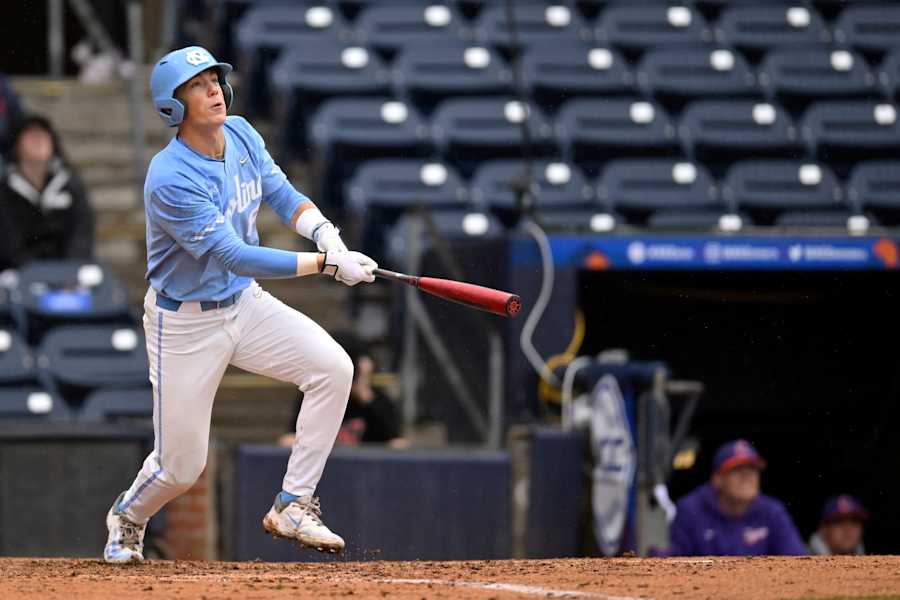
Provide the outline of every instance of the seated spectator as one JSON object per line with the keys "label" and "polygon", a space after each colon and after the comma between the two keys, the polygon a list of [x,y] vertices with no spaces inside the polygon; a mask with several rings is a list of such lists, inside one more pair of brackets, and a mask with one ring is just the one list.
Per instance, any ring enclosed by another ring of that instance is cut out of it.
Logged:
{"label": "seated spectator", "polygon": [[862,555],[866,553],[862,541],[864,525],[869,516],[867,511],[857,499],[848,495],[841,495],[830,499],[824,505],[818,530],[811,537],[809,543],[810,553],[816,555]]}
{"label": "seated spectator", "polygon": [[22,117],[22,110],[18,97],[4,74],[0,74],[0,152],[6,153],[8,146],[10,133],[16,126]]}
{"label": "seated spectator", "polygon": [[68,164],[56,133],[47,119],[39,116],[29,116],[23,120],[13,132],[6,165],[0,178],[0,223],[4,232],[0,239],[0,271],[9,268],[16,268],[33,259],[90,259],[93,251],[94,218],[81,180]]}
{"label": "seated spectator", "polygon": [[[343,347],[353,361],[354,367],[354,376],[344,420],[337,438],[337,443],[345,445],[358,445],[362,443],[386,443],[395,448],[402,448],[408,445],[406,440],[400,436],[400,422],[394,403],[384,392],[372,386],[372,376],[375,370],[374,361],[358,338],[350,333],[339,333],[334,335],[335,340]],[[290,446],[294,443],[294,432],[302,400],[302,394],[289,426],[289,432],[279,437],[279,445]]]}
{"label": "seated spectator", "polygon": [[751,444],[744,440],[737,440],[725,444],[716,451],[713,463],[713,473],[710,481],[681,499],[677,504],[677,513],[671,528],[671,546],[665,554],[670,556],[743,555],[804,555],[805,548],[790,515],[780,501],[760,493],[760,474],[767,464]]}

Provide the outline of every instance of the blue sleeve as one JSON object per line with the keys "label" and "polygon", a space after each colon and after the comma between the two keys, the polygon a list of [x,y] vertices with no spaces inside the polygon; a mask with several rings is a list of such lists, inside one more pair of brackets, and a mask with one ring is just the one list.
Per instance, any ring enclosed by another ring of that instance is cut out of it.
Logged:
{"label": "blue sleeve", "polygon": [[279,166],[274,161],[266,148],[263,138],[246,120],[241,119],[255,145],[262,185],[262,196],[264,201],[269,204],[283,222],[289,226],[296,209],[303,204],[311,202],[309,198],[295,189]]}
{"label": "blue sleeve", "polygon": [[296,277],[296,253],[268,248],[248,245],[238,236],[231,225],[210,198],[197,189],[185,185],[159,186],[148,197],[149,217],[163,228],[175,241],[195,258],[199,259],[210,251],[229,271],[242,276],[268,278]]}
{"label": "blue sleeve", "polygon": [[179,182],[173,184],[158,186],[147,195],[147,204],[148,218],[161,227],[182,247],[196,259],[202,258],[224,235],[233,230],[211,198],[205,191],[189,182]]}
{"label": "blue sleeve", "polygon": [[776,507],[773,517],[771,543],[769,553],[773,555],[794,556],[807,554],[807,550],[792,519],[784,506],[779,502]]}
{"label": "blue sleeve", "polygon": [[297,276],[297,258],[296,253],[272,248],[249,245],[242,241],[235,233],[223,237],[210,249],[211,253],[219,259],[228,270],[237,275],[255,278],[288,278]]}

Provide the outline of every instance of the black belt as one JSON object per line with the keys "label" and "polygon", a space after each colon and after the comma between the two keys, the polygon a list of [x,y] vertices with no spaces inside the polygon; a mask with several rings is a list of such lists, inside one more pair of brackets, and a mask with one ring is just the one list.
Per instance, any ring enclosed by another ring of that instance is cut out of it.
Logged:
{"label": "black belt", "polygon": [[[240,290],[230,296],[220,301],[200,301],[200,307],[203,312],[216,309],[228,307],[236,303],[244,290]],[[167,310],[178,311],[182,304],[182,301],[178,301],[168,297],[156,291],[156,305]]]}

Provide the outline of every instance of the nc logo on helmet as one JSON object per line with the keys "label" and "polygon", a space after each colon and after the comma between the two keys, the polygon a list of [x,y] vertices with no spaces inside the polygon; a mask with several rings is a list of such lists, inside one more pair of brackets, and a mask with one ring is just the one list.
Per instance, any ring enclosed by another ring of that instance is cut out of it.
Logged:
{"label": "nc logo on helmet", "polygon": [[211,61],[211,56],[207,53],[201,50],[192,50],[186,54],[185,59],[191,65],[195,66]]}

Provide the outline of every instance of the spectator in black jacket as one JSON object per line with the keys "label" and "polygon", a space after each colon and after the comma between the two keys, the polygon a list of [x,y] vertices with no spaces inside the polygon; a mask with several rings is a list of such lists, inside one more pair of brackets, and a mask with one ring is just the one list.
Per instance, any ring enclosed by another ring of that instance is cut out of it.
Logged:
{"label": "spectator in black jacket", "polygon": [[66,159],[57,134],[48,120],[39,116],[30,116],[23,119],[14,130],[10,138],[10,146],[0,180],[0,254],[0,271],[9,268],[18,268],[26,262],[36,259],[90,259],[93,253],[94,219],[83,183]]}

